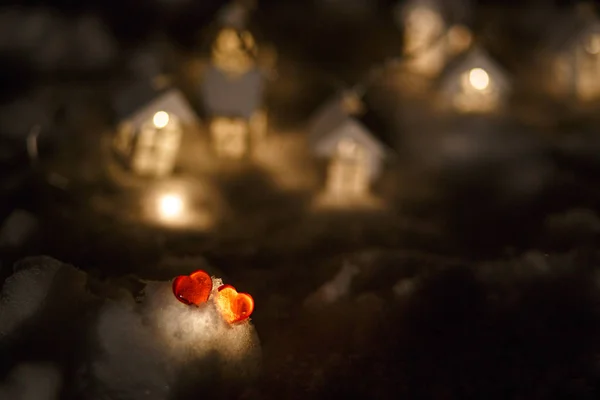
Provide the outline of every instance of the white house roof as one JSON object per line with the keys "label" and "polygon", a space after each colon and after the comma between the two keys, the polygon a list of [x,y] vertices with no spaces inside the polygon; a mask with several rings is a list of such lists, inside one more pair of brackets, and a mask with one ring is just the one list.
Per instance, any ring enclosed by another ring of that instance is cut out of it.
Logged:
{"label": "white house roof", "polygon": [[322,156],[326,156],[331,154],[335,151],[337,143],[343,138],[352,138],[366,147],[375,155],[382,157],[387,153],[385,144],[361,121],[360,117],[351,115],[345,109],[340,97],[336,96],[317,111],[316,115],[309,124],[309,143],[315,154]]}
{"label": "white house roof", "polygon": [[201,87],[201,94],[204,105],[208,114],[213,116],[218,115],[234,117],[250,118],[262,105],[264,86],[264,77],[261,71],[255,68],[238,77],[232,77],[214,66],[210,66],[206,72]]}
{"label": "white house roof", "polygon": [[452,94],[460,88],[462,74],[474,68],[483,68],[489,75],[491,80],[503,90],[508,90],[510,87],[510,80],[507,72],[495,61],[494,61],[486,51],[479,47],[475,47],[451,64],[441,76],[440,85],[440,92]]}
{"label": "white house roof", "polygon": [[197,115],[183,94],[178,89],[171,87],[161,90],[157,90],[148,82],[144,81],[133,85],[119,94],[115,100],[114,107],[119,120],[128,120],[135,125],[140,125],[152,117],[152,115],[158,111],[163,111],[175,115],[184,123],[192,123],[197,120]]}
{"label": "white house roof", "polygon": [[360,122],[351,117],[349,117],[336,128],[332,130],[329,134],[316,139],[312,144],[313,151],[318,156],[329,156],[334,154],[337,150],[338,143],[343,139],[352,139],[368,149],[370,153],[378,157],[382,158],[386,155],[386,150],[384,146],[371,132],[371,131]]}
{"label": "white house roof", "polygon": [[315,114],[309,123],[309,139],[311,142],[317,140],[322,137],[327,135],[348,120],[348,114],[344,109],[341,101],[338,96],[323,105]]}

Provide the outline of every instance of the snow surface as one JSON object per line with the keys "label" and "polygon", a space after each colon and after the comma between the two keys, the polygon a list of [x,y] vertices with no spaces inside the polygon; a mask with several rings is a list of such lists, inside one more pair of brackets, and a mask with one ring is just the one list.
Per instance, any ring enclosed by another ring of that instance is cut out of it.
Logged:
{"label": "snow surface", "polygon": [[[16,264],[14,273],[6,279],[0,294],[0,350],[26,351],[28,360],[46,360],[55,356],[67,360],[64,378],[56,367],[36,366],[17,367],[4,383],[0,379],[0,399],[23,400],[54,400],[63,379],[71,385],[68,390],[87,400],[134,400],[139,399],[164,400],[214,391],[236,390],[255,378],[260,370],[261,350],[258,336],[250,320],[231,325],[224,320],[213,302],[217,289],[222,283],[221,279],[213,278],[213,292],[208,302],[200,307],[184,305],[173,296],[171,281],[141,281],[136,278],[100,280],[73,267],[48,257],[31,257]],[[72,383],[73,373],[77,379]]]}
{"label": "snow surface", "polygon": [[212,386],[220,376],[230,382],[242,382],[255,376],[260,367],[260,345],[253,325],[248,321],[235,325],[229,325],[222,318],[213,301],[216,290],[222,283],[220,279],[213,278],[213,293],[208,303],[199,307],[187,306],[175,299],[170,282],[148,282],[142,299],[125,298],[118,301],[108,301],[101,311],[95,333],[99,340],[100,352],[91,367],[93,377],[99,388],[94,398],[143,399],[166,399],[178,392],[182,386],[189,385],[199,388]]}
{"label": "snow surface", "polygon": [[0,399],[15,400],[58,400],[62,382],[60,371],[54,366],[50,364],[31,364],[21,364],[14,368],[9,375],[8,382],[0,386]]}

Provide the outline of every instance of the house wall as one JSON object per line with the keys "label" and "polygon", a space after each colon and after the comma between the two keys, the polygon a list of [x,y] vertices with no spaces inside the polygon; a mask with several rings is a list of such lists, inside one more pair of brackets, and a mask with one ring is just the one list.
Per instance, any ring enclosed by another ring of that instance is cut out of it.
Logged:
{"label": "house wall", "polygon": [[134,148],[131,161],[133,169],[138,173],[156,176],[165,176],[171,173],[176,163],[182,136],[183,128],[178,121],[172,121],[166,128],[158,129],[149,121],[146,125],[141,128],[137,136],[136,146]]}
{"label": "house wall", "polygon": [[600,98],[600,53],[595,54],[591,54],[586,50],[584,46],[581,45],[576,48],[576,91],[580,100],[587,101],[595,100]]}
{"label": "house wall", "polygon": [[447,99],[454,110],[464,113],[488,113],[500,110],[503,106],[506,95],[506,91],[491,72],[485,69],[489,77],[489,86],[483,90],[479,90],[471,86],[469,79],[470,68],[453,78],[456,80],[457,85],[452,85],[446,93]]}
{"label": "house wall", "polygon": [[573,58],[567,53],[562,53],[555,56],[554,59],[548,59],[548,63],[550,64],[550,73],[545,74],[545,78],[547,79],[547,85],[549,92],[556,96],[568,96],[573,92],[574,68]]}
{"label": "house wall", "polygon": [[359,123],[349,120],[333,132],[328,135],[328,137],[317,142],[314,149],[315,153],[319,156],[330,158],[336,153],[337,147],[339,142],[344,139],[351,139],[365,147],[367,156],[368,173],[371,181],[376,180],[381,172],[383,163],[383,157],[382,150],[373,142],[377,139],[370,139],[370,133],[365,132],[365,128]]}

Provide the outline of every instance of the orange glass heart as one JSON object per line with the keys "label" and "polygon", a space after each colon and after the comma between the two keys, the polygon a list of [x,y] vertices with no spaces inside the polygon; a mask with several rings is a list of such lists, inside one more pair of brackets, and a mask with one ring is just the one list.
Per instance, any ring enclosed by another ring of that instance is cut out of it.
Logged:
{"label": "orange glass heart", "polygon": [[230,323],[239,322],[249,318],[254,308],[254,300],[248,293],[238,293],[234,287],[230,285],[223,285],[219,287],[216,298],[216,304],[222,315],[225,320]]}
{"label": "orange glass heart", "polygon": [[178,300],[187,305],[199,305],[207,301],[212,290],[212,279],[204,270],[198,270],[187,276],[179,276],[174,279],[172,287],[174,295]]}

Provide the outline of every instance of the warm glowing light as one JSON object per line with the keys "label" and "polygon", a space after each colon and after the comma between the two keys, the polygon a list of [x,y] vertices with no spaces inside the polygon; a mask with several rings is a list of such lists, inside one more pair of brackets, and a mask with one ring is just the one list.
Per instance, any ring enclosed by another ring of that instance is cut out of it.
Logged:
{"label": "warm glowing light", "polygon": [[425,76],[432,77],[438,74],[445,64],[446,52],[446,42],[444,36],[445,24],[439,12],[428,7],[418,7],[409,11],[404,22],[405,27],[404,38],[404,52],[407,57],[406,65],[411,71]]}
{"label": "warm glowing light", "polygon": [[461,52],[467,49],[472,43],[472,34],[470,30],[466,27],[462,25],[454,25],[449,29],[448,34],[448,42],[450,50],[451,51],[456,54]]}
{"label": "warm glowing light", "polygon": [[268,121],[267,112],[264,110],[260,110],[255,112],[251,118],[250,123],[249,121],[251,132],[252,130],[253,139],[259,140],[264,139],[267,133],[268,125]]}
{"label": "warm glowing light", "polygon": [[169,114],[163,111],[158,111],[160,112],[155,113],[153,117],[153,121],[154,125],[158,128],[163,128],[167,126],[169,122]]}
{"label": "warm glowing light", "polygon": [[219,287],[216,298],[216,304],[222,315],[225,320],[230,323],[239,322],[249,318],[254,308],[254,300],[248,293],[238,293],[234,287],[230,285],[224,285]]}
{"label": "warm glowing light", "polygon": [[338,143],[337,153],[330,162],[328,173],[327,184],[329,192],[339,195],[353,195],[353,196],[365,194],[368,190],[369,184],[369,178],[367,172],[367,166],[364,148],[352,139],[346,139]]}
{"label": "warm glowing light", "polygon": [[238,159],[244,156],[248,150],[248,124],[244,119],[221,118],[215,118],[211,123],[210,128],[213,144],[216,154],[220,157]]}
{"label": "warm glowing light", "polygon": [[162,196],[159,200],[159,213],[163,219],[173,219],[181,216],[184,210],[184,204],[183,199],[178,195],[172,194],[168,194]]}
{"label": "warm glowing light", "polygon": [[198,270],[187,276],[177,276],[173,282],[172,289],[175,296],[179,301],[187,305],[195,305],[197,306],[208,301],[208,299],[212,290],[212,279],[204,270]]}
{"label": "warm glowing light", "polygon": [[212,54],[212,62],[224,71],[234,74],[242,74],[249,70],[254,64],[254,58],[256,54],[256,44],[253,37],[249,31],[239,32],[230,28],[226,28],[221,30],[214,44]]}
{"label": "warm glowing light", "polygon": [[595,34],[590,37],[589,38],[586,44],[586,51],[591,54],[595,55],[600,53],[600,35],[596,34]]}
{"label": "warm glowing light", "polygon": [[478,90],[482,91],[488,88],[490,83],[490,79],[488,73],[484,69],[480,68],[474,68],[470,70],[468,78],[470,83],[472,87]]}
{"label": "warm glowing light", "polygon": [[353,140],[349,139],[350,140],[343,140],[338,143],[338,152],[341,157],[347,158],[351,158],[356,157],[359,150],[358,144]]}
{"label": "warm glowing light", "polygon": [[[587,38],[583,44],[583,48],[579,50],[580,54],[576,57],[576,73],[565,72],[566,79],[573,79],[576,93],[579,99],[583,101],[588,101],[597,100],[600,96],[600,68],[598,67],[600,62],[600,34],[592,34]],[[567,83],[565,87],[572,88],[572,84]]]}
{"label": "warm glowing light", "polygon": [[360,97],[357,93],[349,92],[350,93],[345,93],[342,99],[342,106],[345,112],[351,115],[357,115],[361,114],[364,110],[364,106],[363,102]]}

